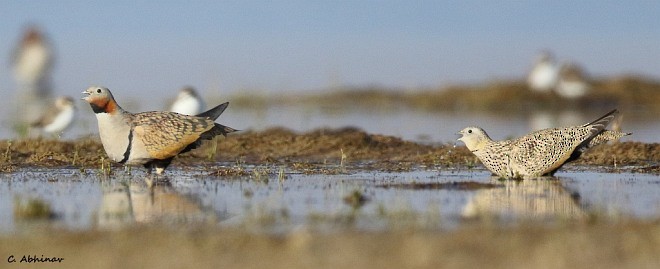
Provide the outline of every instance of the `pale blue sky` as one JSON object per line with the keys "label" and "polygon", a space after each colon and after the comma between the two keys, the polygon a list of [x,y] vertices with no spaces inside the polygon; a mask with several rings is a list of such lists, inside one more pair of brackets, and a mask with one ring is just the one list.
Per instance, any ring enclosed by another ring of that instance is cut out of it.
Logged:
{"label": "pale blue sky", "polygon": [[[5,64],[26,23],[36,23],[46,31],[58,50],[54,82],[57,92],[75,96],[90,84],[105,85],[117,92],[169,95],[183,85],[194,85],[209,95],[252,89],[264,91],[322,89],[335,85],[361,86],[374,84],[390,87],[442,86],[451,83],[477,83],[495,79],[521,78],[528,70],[535,55],[540,49],[551,49],[560,60],[571,60],[582,64],[590,74],[604,76],[633,73],[660,79],[660,2],[568,1],[107,1],[0,1],[0,58]],[[8,63],[0,66],[0,91],[13,91],[14,85]]]}

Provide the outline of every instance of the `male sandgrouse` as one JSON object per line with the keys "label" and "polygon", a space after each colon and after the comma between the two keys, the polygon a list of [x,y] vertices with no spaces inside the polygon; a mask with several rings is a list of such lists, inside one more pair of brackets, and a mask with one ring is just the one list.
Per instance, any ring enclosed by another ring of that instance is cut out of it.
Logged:
{"label": "male sandgrouse", "polygon": [[73,98],[66,96],[58,97],[54,102],[39,119],[31,124],[31,127],[39,129],[44,132],[55,135],[59,135],[70,126],[74,119],[75,113],[75,106]]}
{"label": "male sandgrouse", "polygon": [[593,122],[578,126],[559,128],[551,128],[537,131],[513,140],[493,141],[484,130],[478,127],[467,127],[458,133],[463,136],[457,140],[464,142],[469,150],[476,155],[486,168],[501,178],[531,178],[554,174],[561,166],[570,161],[577,159],[588,148],[631,134],[605,129],[610,122],[619,112],[615,109]]}
{"label": "male sandgrouse", "polygon": [[205,105],[203,101],[196,91],[191,87],[183,87],[180,91],[173,103],[170,105],[169,111],[175,112],[186,115],[196,115],[202,112]]}
{"label": "male sandgrouse", "polygon": [[161,174],[171,162],[173,158],[179,154],[189,151],[199,146],[203,140],[209,140],[218,135],[226,135],[237,130],[214,122],[227,107],[229,103],[224,103],[195,116],[185,115],[173,112],[163,112],[155,111],[132,114],[124,110],[116,103],[111,92],[107,88],[92,86],[82,93],[88,95],[82,99],[91,105],[98,121],[100,138],[107,155],[115,162],[130,165],[143,165],[149,173],[155,167],[157,174]]}

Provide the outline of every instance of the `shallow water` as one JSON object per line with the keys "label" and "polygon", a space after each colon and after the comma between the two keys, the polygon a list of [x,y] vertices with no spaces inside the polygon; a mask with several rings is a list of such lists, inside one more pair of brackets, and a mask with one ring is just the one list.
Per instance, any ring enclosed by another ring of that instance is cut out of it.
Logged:
{"label": "shallow water", "polygon": [[[282,178],[276,173],[265,176],[234,177],[228,178],[208,176],[200,172],[185,172],[174,169],[168,171],[169,184],[160,183],[148,188],[140,171],[128,176],[119,170],[115,176],[106,177],[91,171],[81,172],[75,169],[24,171],[0,175],[0,229],[3,233],[28,231],[35,225],[49,225],[75,230],[110,229],[138,224],[157,225],[202,223],[225,226],[237,226],[262,231],[277,232],[300,228],[385,230],[400,227],[422,227],[440,229],[456,227],[472,219],[492,219],[504,224],[514,221],[531,219],[546,222],[581,220],[595,214],[603,218],[625,218],[646,219],[660,217],[660,179],[657,175],[579,171],[559,172],[558,178],[518,181],[499,181],[491,178],[489,173],[483,170],[421,170],[412,172],[392,173],[352,170],[348,174],[326,175],[309,175],[285,172]],[[45,222],[14,217],[16,203],[35,197],[49,205],[54,216]],[[410,186],[422,183],[443,183],[464,182],[493,183],[497,187],[466,190],[450,189],[414,189],[382,186],[395,184]],[[362,206],[344,201],[356,191],[367,198]],[[269,167],[270,171],[277,171],[278,167]],[[249,168],[258,170],[265,167]]]}

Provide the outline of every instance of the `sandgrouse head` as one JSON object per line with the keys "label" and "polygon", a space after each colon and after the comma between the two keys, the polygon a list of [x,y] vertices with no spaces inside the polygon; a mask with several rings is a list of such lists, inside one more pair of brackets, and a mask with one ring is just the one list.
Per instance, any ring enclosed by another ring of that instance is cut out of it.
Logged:
{"label": "sandgrouse head", "polygon": [[462,136],[457,140],[464,142],[468,149],[471,151],[477,150],[484,146],[490,139],[484,130],[478,127],[466,127],[457,134]]}
{"label": "sandgrouse head", "polygon": [[106,113],[111,114],[115,112],[119,107],[115,101],[111,92],[106,88],[93,86],[82,92],[83,94],[88,95],[82,98],[82,99],[90,104],[92,108],[95,113]]}

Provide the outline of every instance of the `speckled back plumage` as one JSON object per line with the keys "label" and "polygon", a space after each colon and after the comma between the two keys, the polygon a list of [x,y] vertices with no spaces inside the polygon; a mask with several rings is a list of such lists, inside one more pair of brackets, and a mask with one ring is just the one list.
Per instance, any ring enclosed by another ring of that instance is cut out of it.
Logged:
{"label": "speckled back plumage", "polygon": [[482,149],[473,152],[479,159],[483,163],[485,167],[495,174],[501,176],[510,174],[510,170],[509,166],[510,160],[509,154],[511,147],[511,140],[505,140],[503,141],[493,141],[487,146]]}
{"label": "speckled back plumage", "polygon": [[461,131],[464,140],[467,132],[471,135],[480,136],[472,141],[464,141],[468,147],[481,161],[488,169],[498,176],[506,178],[535,177],[553,173],[567,162],[576,159],[585,150],[593,146],[617,139],[630,134],[604,129],[619,111],[614,110],[604,116],[590,123],[580,126],[546,129],[534,132],[513,140],[492,141],[483,130],[477,127],[469,127]]}
{"label": "speckled back plumage", "polygon": [[582,143],[596,134],[601,130],[590,126],[582,126],[578,127],[554,128],[538,131],[524,136],[517,139],[512,143],[511,152],[511,167],[512,173],[508,175],[514,177],[523,176],[540,176],[551,172],[557,169],[565,163],[570,157],[573,151]]}
{"label": "speckled back plumage", "polygon": [[174,156],[183,150],[188,145],[198,140],[203,133],[210,130],[214,127],[214,121],[204,118],[193,117],[171,112],[145,112],[132,115],[133,119],[131,122],[134,126],[135,134],[140,137],[150,155],[154,158],[162,159]]}

